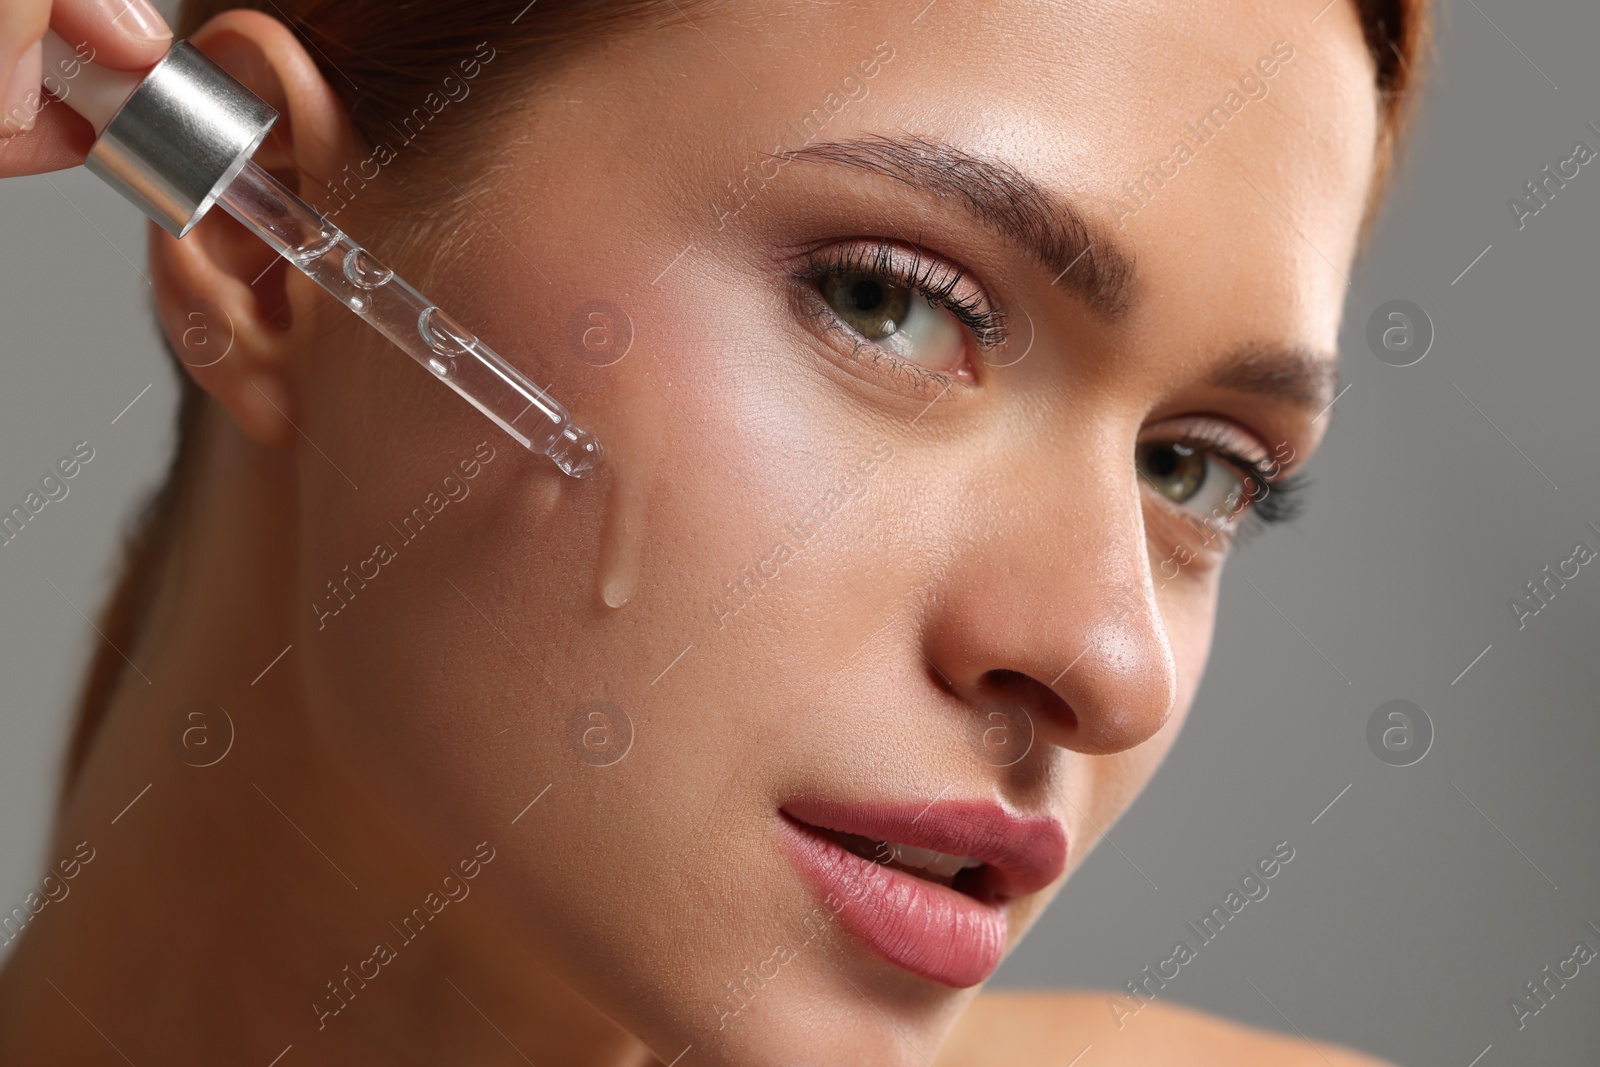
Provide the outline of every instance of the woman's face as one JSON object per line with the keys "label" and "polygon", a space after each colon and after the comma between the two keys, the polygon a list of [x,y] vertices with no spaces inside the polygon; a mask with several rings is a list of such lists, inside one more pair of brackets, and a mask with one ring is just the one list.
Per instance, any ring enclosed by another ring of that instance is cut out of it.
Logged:
{"label": "woman's face", "polygon": [[1339,317],[1372,169],[1377,107],[1354,6],[1210,1],[1174,6],[915,0],[845,7],[800,3],[717,9],[571,56],[508,121],[494,169],[457,182],[473,202],[449,259],[417,258],[402,273],[437,267],[439,301],[566,404],[608,449],[603,471],[577,482],[517,446],[408,361],[332,311],[297,381],[304,433],[361,485],[307,454],[298,535],[313,709],[355,779],[430,853],[449,865],[486,839],[497,853],[474,883],[485,912],[575,990],[669,1058],[691,1043],[705,1062],[921,1062],[987,976],[1147,781],[1176,737],[1205,667],[1222,560],[1242,507],[1268,515],[1325,426]]}

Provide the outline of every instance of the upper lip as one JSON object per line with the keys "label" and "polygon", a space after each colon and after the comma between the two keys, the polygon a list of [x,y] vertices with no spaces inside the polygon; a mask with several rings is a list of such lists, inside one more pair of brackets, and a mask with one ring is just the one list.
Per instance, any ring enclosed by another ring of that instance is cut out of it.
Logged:
{"label": "upper lip", "polygon": [[792,818],[818,828],[979,859],[991,869],[984,881],[987,891],[1006,900],[1039,891],[1057,880],[1065,869],[1068,846],[1066,831],[1054,817],[1023,815],[987,800],[950,800],[927,803],[882,803],[868,804],[804,797],[785,802],[779,809]]}

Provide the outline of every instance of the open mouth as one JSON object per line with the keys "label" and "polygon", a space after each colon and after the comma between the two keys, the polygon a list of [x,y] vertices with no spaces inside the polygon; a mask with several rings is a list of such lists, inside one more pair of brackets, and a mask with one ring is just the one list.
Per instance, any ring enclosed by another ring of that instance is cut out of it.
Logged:
{"label": "open mouth", "polygon": [[958,989],[980,984],[998,967],[1009,939],[1009,901],[1047,887],[1065,870],[1066,834],[1055,819],[1019,816],[989,802],[946,802],[928,805],[861,805],[799,797],[778,809],[780,833],[792,860],[841,925],[889,961],[914,974]]}
{"label": "open mouth", "polygon": [[861,835],[815,827],[818,833],[833,840],[847,851],[860,857],[978,899],[987,899],[991,894],[983,886],[983,861],[969,856],[959,856],[921,847],[871,838]]}

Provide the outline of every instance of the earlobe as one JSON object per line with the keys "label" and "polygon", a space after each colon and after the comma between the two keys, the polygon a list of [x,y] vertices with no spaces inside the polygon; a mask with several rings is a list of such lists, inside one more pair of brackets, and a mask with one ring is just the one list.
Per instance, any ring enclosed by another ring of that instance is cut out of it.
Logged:
{"label": "earlobe", "polygon": [[[160,316],[168,342],[193,380],[220,403],[248,436],[269,447],[286,447],[295,440],[296,359],[308,352],[315,305],[326,298],[320,289],[293,274],[276,253],[222,210],[215,206],[182,241],[151,225],[150,262]],[[288,26],[260,12],[236,10],[214,17],[189,40],[281,114],[278,122],[253,159],[302,197],[361,154],[345,106]]]}

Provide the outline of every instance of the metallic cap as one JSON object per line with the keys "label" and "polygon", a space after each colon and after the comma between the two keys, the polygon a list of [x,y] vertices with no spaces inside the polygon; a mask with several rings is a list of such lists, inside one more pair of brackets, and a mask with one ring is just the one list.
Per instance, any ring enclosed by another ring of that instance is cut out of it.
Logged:
{"label": "metallic cap", "polygon": [[89,152],[85,166],[179,239],[210,209],[216,198],[241,171],[278,118],[278,113],[188,42],[176,42],[112,118]]}

